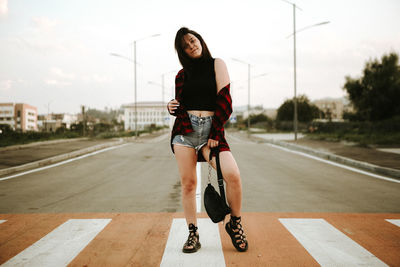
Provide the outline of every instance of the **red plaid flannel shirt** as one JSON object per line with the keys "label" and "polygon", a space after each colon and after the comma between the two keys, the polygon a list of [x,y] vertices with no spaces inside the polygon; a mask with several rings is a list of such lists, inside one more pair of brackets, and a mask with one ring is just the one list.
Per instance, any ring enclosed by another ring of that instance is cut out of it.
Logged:
{"label": "red plaid flannel shirt", "polygon": [[[212,139],[218,141],[218,146],[220,151],[231,151],[224,135],[224,124],[229,118],[232,112],[232,100],[230,94],[230,84],[228,84],[218,92],[216,102],[216,109],[212,121],[212,125],[208,139]],[[172,142],[176,135],[185,135],[194,132],[185,106],[182,104],[183,100],[183,91],[184,71],[183,69],[178,72],[175,81],[175,99],[180,103],[179,107],[175,111],[175,113],[170,113],[171,115],[176,116],[175,122],[172,130],[170,143],[173,154],[174,152]],[[202,163],[206,161],[201,153],[199,153],[197,161]]]}

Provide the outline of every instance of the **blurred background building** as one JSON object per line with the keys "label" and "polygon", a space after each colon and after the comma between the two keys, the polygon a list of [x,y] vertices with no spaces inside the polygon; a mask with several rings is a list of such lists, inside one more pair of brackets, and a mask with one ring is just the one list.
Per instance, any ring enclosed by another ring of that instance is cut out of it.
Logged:
{"label": "blurred background building", "polygon": [[349,100],[348,99],[343,97],[344,98],[325,98],[313,101],[311,102],[315,105],[324,113],[324,116],[320,115],[321,120],[323,117],[325,120],[336,121],[343,121],[343,116],[345,112],[352,112],[353,110]]}
{"label": "blurred background building", "polygon": [[25,132],[28,131],[38,131],[37,120],[37,108],[28,104],[24,103],[0,103],[0,124],[4,125],[8,125],[12,130]]}
{"label": "blurred background building", "polygon": [[[148,101],[144,102],[137,102],[137,124],[138,130],[143,130],[147,127],[154,126],[165,126],[169,125],[170,116],[167,110],[167,104],[160,101]],[[135,130],[135,108],[133,103],[129,104],[123,105],[124,111],[124,130]]]}

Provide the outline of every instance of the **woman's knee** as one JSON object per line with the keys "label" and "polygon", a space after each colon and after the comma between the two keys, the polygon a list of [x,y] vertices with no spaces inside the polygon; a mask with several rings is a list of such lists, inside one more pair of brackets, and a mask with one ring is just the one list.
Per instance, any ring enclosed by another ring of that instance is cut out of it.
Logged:
{"label": "woman's knee", "polygon": [[238,187],[241,183],[240,172],[235,160],[231,152],[229,151],[225,151],[220,153],[221,169],[226,182],[232,185],[238,185]]}
{"label": "woman's knee", "polygon": [[189,194],[196,190],[197,184],[197,183],[196,179],[193,179],[193,177],[182,177],[182,183],[181,181],[183,193],[185,194]]}
{"label": "woman's knee", "polygon": [[227,177],[223,177],[226,179],[226,182],[232,185],[237,185],[238,187],[241,183],[240,173],[238,169],[234,168],[231,169],[226,171],[225,176]]}

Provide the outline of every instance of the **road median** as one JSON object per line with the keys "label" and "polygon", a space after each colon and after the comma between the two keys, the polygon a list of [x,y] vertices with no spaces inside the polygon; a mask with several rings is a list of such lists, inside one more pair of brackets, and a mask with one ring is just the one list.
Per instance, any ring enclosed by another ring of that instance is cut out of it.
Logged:
{"label": "road median", "polygon": [[260,141],[260,140],[256,142],[264,142],[280,146],[288,149],[297,151],[305,153],[314,156],[324,159],[336,162],[342,164],[360,169],[382,175],[387,176],[393,178],[400,179],[400,171],[392,168],[383,167],[365,162],[360,161],[353,159],[314,149],[307,147],[283,141],[264,139],[266,140]]}
{"label": "road median", "polygon": [[119,145],[125,142],[121,139],[116,141],[109,142],[88,147],[70,152],[63,154],[58,155],[44,159],[31,162],[17,166],[12,167],[3,169],[0,169],[0,176],[6,175],[22,171],[24,171],[44,166],[80,156],[93,152],[103,149]]}
{"label": "road median", "polygon": [[[380,166],[379,156],[375,150],[363,150],[362,153],[366,153],[369,160],[375,158],[373,163],[346,156],[339,155],[331,152],[322,141],[320,142],[312,147],[313,146],[302,145],[291,143],[293,133],[288,133],[286,134],[256,134],[249,137],[251,141],[259,143],[267,143],[279,146],[287,149],[304,153],[323,159],[328,160],[348,166],[380,175],[400,180],[400,170],[393,167],[393,159],[389,166]],[[356,148],[349,146],[335,143],[335,146],[340,146],[343,151],[350,152]],[[239,133],[243,138],[247,138],[246,133]],[[390,158],[399,157],[395,154],[391,154]],[[348,156],[353,153],[347,153]]]}

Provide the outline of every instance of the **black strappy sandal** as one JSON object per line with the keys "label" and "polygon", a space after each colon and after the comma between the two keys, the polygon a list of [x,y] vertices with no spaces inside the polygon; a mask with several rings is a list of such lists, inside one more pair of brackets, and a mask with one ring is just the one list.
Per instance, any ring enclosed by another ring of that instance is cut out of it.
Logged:
{"label": "black strappy sandal", "polygon": [[[248,242],[244,233],[243,228],[240,222],[241,222],[241,217],[239,217],[231,216],[231,218],[229,222],[225,225],[225,228],[230,237],[231,237],[232,243],[236,249],[240,252],[245,252],[248,248]],[[241,244],[245,243],[245,248],[240,247]],[[239,229],[239,231],[233,231],[237,229]]]}
{"label": "black strappy sandal", "polygon": [[[199,235],[197,232],[198,227],[197,227],[192,223],[190,223],[189,226],[189,235],[187,240],[183,247],[182,251],[185,253],[191,253],[195,252],[201,248],[201,245],[199,241]],[[187,248],[188,246],[192,246],[192,248]]]}

